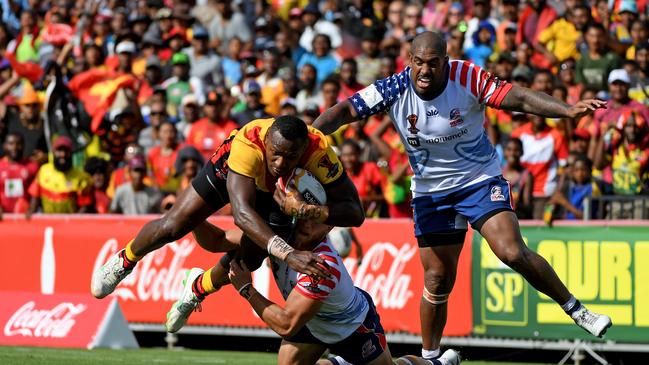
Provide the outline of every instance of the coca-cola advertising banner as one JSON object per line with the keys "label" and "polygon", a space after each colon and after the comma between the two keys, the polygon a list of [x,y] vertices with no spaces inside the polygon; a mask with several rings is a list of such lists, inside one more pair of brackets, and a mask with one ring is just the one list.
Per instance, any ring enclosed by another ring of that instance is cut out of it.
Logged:
{"label": "coca-cola advertising banner", "polygon": [[[47,294],[73,293],[89,294],[91,273],[126,244],[151,217],[95,216],[39,216],[27,221],[19,217],[6,217],[0,224],[0,291],[24,291]],[[364,258],[359,265],[353,255],[346,259],[345,263],[356,285],[370,293],[374,299],[386,330],[420,334],[419,307],[423,285],[423,274],[411,220],[372,220],[368,219],[361,228],[353,229],[364,249]],[[146,256],[117,288],[113,296],[117,298],[127,320],[140,323],[164,323],[166,313],[181,293],[186,269],[194,267],[209,268],[218,262],[220,255],[206,252],[189,235]],[[266,327],[232,287],[228,286],[204,300],[202,312],[194,312],[189,321],[190,325],[238,326]],[[469,234],[459,263],[457,280],[448,306],[449,314],[444,334],[448,336],[465,336],[470,334],[472,326],[471,305],[471,234]],[[255,288],[275,302],[284,303],[269,270],[265,265],[253,274]],[[210,221],[224,229],[235,227],[230,217],[218,217]]]}
{"label": "coca-cola advertising banner", "polygon": [[91,346],[110,305],[111,299],[101,303],[92,303],[93,299],[89,294],[47,295],[24,292],[0,292],[0,325],[2,326],[0,334],[0,344],[7,345],[19,345],[86,348]]}

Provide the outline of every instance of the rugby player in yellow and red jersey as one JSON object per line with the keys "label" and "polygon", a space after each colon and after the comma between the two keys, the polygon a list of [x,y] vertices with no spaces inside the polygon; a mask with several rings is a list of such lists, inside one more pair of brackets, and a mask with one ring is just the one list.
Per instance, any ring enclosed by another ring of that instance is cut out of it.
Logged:
{"label": "rugby player in yellow and red jersey", "polygon": [[[148,253],[184,236],[215,212],[231,202],[235,224],[262,249],[287,263],[290,268],[307,275],[324,277],[328,276],[325,262],[313,252],[295,250],[271,230],[267,222],[271,211],[285,211],[300,219],[312,219],[334,226],[360,226],[364,220],[363,210],[355,187],[344,171],[341,163],[321,132],[306,125],[302,120],[291,116],[283,116],[273,119],[254,120],[232,134],[219,148],[192,182],[191,187],[184,191],[170,210],[163,216],[146,224],[134,239],[92,274],[91,291],[95,297],[102,298],[113,292],[115,288],[132,270],[138,261]],[[323,185],[329,199],[326,206],[306,204],[297,194],[286,194],[274,186],[278,178],[288,176],[295,167],[301,167],[311,172]],[[201,301],[205,294],[218,290],[212,281],[211,269],[195,279],[197,299]]]}

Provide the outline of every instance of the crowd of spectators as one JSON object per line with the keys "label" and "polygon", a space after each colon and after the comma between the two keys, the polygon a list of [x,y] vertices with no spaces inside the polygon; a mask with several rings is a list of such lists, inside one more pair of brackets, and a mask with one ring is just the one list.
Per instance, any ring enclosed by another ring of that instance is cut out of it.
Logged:
{"label": "crowd of spectators", "polygon": [[[570,103],[596,97],[608,100],[608,108],[580,120],[548,119],[486,108],[485,127],[502,160],[504,176],[511,182],[514,208],[521,219],[583,219],[585,214],[622,218],[643,216],[649,208],[596,206],[585,211],[585,198],[607,195],[639,197],[649,192],[649,32],[646,0],[543,1],[493,0],[444,1],[330,0],[195,0],[0,0],[0,213],[99,213],[147,214],[165,211],[231,131],[255,119],[292,113],[310,124],[323,111],[378,79],[402,70],[408,65],[410,43],[415,35],[427,29],[445,34],[450,59],[466,59],[512,83],[541,91]],[[402,142],[386,115],[378,115],[342,128],[330,137],[358,191],[368,217],[410,217],[410,167]],[[104,109],[90,106],[95,96],[98,104],[109,102]]]}

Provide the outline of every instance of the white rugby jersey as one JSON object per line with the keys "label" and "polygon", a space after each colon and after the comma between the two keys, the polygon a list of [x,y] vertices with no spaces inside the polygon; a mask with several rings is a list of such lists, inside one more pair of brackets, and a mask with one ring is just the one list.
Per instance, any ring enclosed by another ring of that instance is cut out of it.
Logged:
{"label": "white rugby jersey", "polygon": [[415,90],[410,77],[411,68],[407,67],[404,71],[373,83],[355,94],[348,99],[361,119],[380,112],[388,112],[406,148],[414,175],[411,188],[415,197],[424,194],[445,194],[501,174],[501,169],[496,152],[489,140],[484,125],[484,105],[498,108],[512,87],[510,83],[499,79],[490,73],[467,61],[453,60],[449,62],[448,82],[444,91],[437,97],[428,101],[419,97]]}
{"label": "white rugby jersey", "polygon": [[293,289],[309,298],[323,302],[319,312],[305,324],[313,336],[325,343],[331,344],[339,342],[346,338],[358,329],[363,322],[369,310],[369,303],[363,294],[356,288],[339,255],[328,241],[323,241],[313,251],[326,261],[330,268],[331,278],[325,278],[315,282],[308,276],[290,269],[285,262],[270,256],[273,272],[277,285],[285,300]]}

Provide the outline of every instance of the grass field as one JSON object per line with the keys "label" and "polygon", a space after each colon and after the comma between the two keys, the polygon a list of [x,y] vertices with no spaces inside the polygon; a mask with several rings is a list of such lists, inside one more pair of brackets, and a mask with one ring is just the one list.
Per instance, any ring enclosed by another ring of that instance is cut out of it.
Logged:
{"label": "grass field", "polygon": [[[188,365],[193,364],[230,364],[245,365],[276,364],[276,354],[253,352],[205,351],[193,350],[171,351],[163,349],[117,350],[93,350],[59,349],[24,347],[0,347],[0,364],[7,365],[112,365],[120,364],[135,365],[174,364]],[[472,361],[465,361],[462,365],[542,365],[529,363],[511,363]]]}

